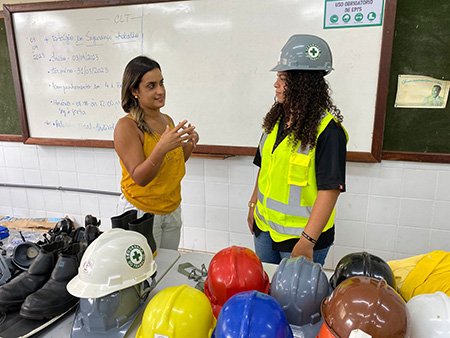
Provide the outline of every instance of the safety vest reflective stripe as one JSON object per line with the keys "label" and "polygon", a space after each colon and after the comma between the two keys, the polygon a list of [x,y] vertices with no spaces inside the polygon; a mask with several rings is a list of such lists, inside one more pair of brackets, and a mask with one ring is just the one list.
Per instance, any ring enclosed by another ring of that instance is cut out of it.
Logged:
{"label": "safety vest reflective stripe", "polygon": [[269,224],[271,228],[281,234],[283,234],[293,236],[300,236],[300,235],[303,230],[303,228],[299,228],[285,227],[272,221],[267,221],[259,212],[257,208],[256,207],[255,212],[260,219],[267,224]]}
{"label": "safety vest reflective stripe", "polygon": [[268,136],[268,134],[267,133],[263,133],[263,135],[260,142],[259,151],[261,155],[262,153],[262,149],[263,151],[264,144]]}
{"label": "safety vest reflective stripe", "polygon": [[[302,190],[300,186],[291,185],[290,189],[289,204],[285,204],[270,198],[267,198],[266,203],[267,208],[277,211],[286,215],[298,216],[303,217],[309,218],[312,208],[310,207],[304,207],[300,205],[300,198]],[[258,201],[262,204],[264,200],[264,196],[261,191],[258,191]]]}

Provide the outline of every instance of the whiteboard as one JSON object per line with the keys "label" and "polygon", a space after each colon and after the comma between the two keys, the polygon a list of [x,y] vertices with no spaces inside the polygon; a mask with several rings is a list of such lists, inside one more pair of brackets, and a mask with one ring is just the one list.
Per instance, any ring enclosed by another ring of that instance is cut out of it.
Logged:
{"label": "whiteboard", "polygon": [[161,64],[167,91],[166,106],[161,110],[170,115],[176,122],[186,118],[197,127],[203,145],[255,147],[259,142],[263,117],[273,104],[275,73],[269,71],[276,64],[281,48],[292,34],[312,34],[321,36],[328,42],[332,50],[334,71],[326,77],[331,87],[333,100],[344,116],[344,124],[350,135],[348,151],[371,152],[382,33],[382,26],[323,30],[324,1],[298,0],[196,0],[86,8],[17,12],[12,15],[20,74],[30,137],[41,138],[92,140],[111,140],[116,121],[124,114],[120,105],[120,87],[124,67],[133,57],[143,54],[155,59]]}

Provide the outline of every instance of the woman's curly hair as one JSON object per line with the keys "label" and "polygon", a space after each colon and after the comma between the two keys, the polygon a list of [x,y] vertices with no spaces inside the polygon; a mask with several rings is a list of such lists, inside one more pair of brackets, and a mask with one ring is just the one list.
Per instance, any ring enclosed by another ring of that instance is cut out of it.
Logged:
{"label": "woman's curly hair", "polygon": [[311,71],[294,70],[290,71],[286,71],[286,86],[284,94],[285,98],[283,103],[275,102],[265,117],[263,123],[263,130],[268,133],[272,131],[275,125],[283,115],[286,123],[290,120],[290,127],[284,126],[286,131],[289,135],[289,140],[293,145],[294,149],[299,141],[303,150],[309,145],[312,149],[316,144],[317,134],[319,125],[325,110],[328,110],[331,114],[335,116],[339,123],[343,121],[343,117],[340,112],[333,103],[330,96],[331,92],[327,82],[324,77],[327,73],[324,71]]}

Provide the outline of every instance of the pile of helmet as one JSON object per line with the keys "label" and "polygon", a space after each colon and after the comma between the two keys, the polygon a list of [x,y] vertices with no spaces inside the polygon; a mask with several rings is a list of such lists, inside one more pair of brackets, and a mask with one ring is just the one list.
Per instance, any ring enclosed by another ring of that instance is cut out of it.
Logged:
{"label": "pile of helmet", "polygon": [[[328,280],[321,266],[303,257],[283,259],[277,268],[270,284],[260,261],[254,252],[247,248],[233,246],[220,251],[211,259],[203,293],[192,287],[185,285],[167,288],[161,291],[148,303],[137,334],[137,338],[152,337],[204,337],[223,338],[227,337],[246,338],[266,337],[285,338],[299,337],[308,338],[363,338],[390,338],[403,337],[407,338],[450,337],[450,298],[442,293],[414,297],[407,305],[395,289],[395,277],[388,264],[380,258],[365,252],[352,253],[344,257],[338,264],[333,276]],[[417,322],[408,328],[407,313],[408,308],[410,317]]]}
{"label": "pile of helmet", "polygon": [[142,310],[150,290],[149,279],[155,276],[157,267],[150,247],[146,238],[141,234],[135,231],[125,230],[118,227],[104,232],[87,248],[82,258],[77,275],[67,284],[67,289],[72,296],[80,298],[80,302],[74,320],[72,330],[72,337],[123,337],[136,317]]}
{"label": "pile of helmet", "polygon": [[321,325],[320,312],[320,302],[331,293],[330,284],[320,265],[302,257],[282,260],[272,280],[272,288],[267,274],[264,270],[260,260],[252,250],[244,247],[233,246],[224,249],[215,254],[210,263],[203,293],[192,287],[185,285],[163,289],[147,305],[137,337],[167,337],[176,338],[192,336],[222,338],[228,337],[251,338],[261,337],[292,338],[296,330],[306,337],[315,337]]}
{"label": "pile of helmet", "polygon": [[66,288],[67,284],[76,274],[82,256],[89,243],[100,235],[99,223],[95,217],[88,215],[85,220],[85,227],[75,228],[73,221],[67,217],[63,218],[48,233],[44,234],[44,240],[36,243],[25,242],[16,246],[13,253],[11,266],[15,267],[16,271],[10,271],[11,280],[1,280],[4,284],[0,286],[0,311],[7,313],[20,310],[20,316],[29,319],[41,320],[55,317],[67,311],[77,303],[78,299],[67,292]]}
{"label": "pile of helmet", "polygon": [[[282,259],[272,278],[269,294],[264,294],[264,273],[258,260],[251,269],[245,269],[245,256],[239,254],[238,248],[234,247],[218,253],[211,262],[205,286],[205,292],[213,308],[217,314],[217,323],[213,333],[213,338],[236,337],[278,337],[282,338],[297,337],[325,337],[329,338],[365,337],[406,337],[407,327],[406,305],[402,298],[395,292],[395,280],[392,271],[384,260],[365,252],[350,254],[340,261],[333,276],[329,281],[321,266],[303,257]],[[249,289],[244,290],[248,284],[246,278],[254,283]],[[251,250],[243,248],[239,250]]]}
{"label": "pile of helmet", "polygon": [[365,252],[350,253],[340,260],[331,279],[331,285],[334,289],[331,295],[323,300],[321,307],[323,322],[318,335],[319,338],[341,338],[345,337],[400,338],[407,337],[408,328],[406,303],[395,289],[395,279],[392,271],[387,263],[378,257]]}
{"label": "pile of helmet", "polygon": [[387,262],[376,256],[366,252],[359,252],[348,254],[340,260],[330,281],[333,291],[329,297],[325,298],[321,305],[321,312],[323,319],[323,323],[318,334],[317,338],[339,338],[348,337],[383,338],[388,337],[397,338],[437,338],[450,337],[450,296],[444,292],[433,290],[433,286],[447,290],[448,279],[435,283],[439,276],[445,276],[449,273],[448,252],[436,251],[429,254],[412,257],[403,260]]}
{"label": "pile of helmet", "polygon": [[[329,283],[320,266],[301,257],[302,258],[283,259],[273,276],[270,289],[270,295],[258,290],[234,292],[224,303],[218,315],[216,327],[213,334],[213,338],[238,337],[265,337],[288,338],[294,337],[293,328],[298,325],[298,331],[303,324],[310,331],[309,325],[313,325],[321,319],[319,311],[321,299],[330,293]],[[212,306],[216,305],[217,298],[213,294],[209,296]],[[244,284],[237,279],[235,290]],[[252,272],[247,271],[248,279],[251,279]],[[205,294],[207,290],[206,286],[213,283],[205,283]],[[208,274],[208,279],[215,280]],[[235,265],[241,263],[234,261]]]}
{"label": "pile of helmet", "polygon": [[[267,294],[269,290],[269,279],[259,259],[253,251],[245,247],[232,246],[218,252],[211,260],[204,286],[205,292],[187,285],[183,285],[166,288],[157,293],[147,305],[136,337],[140,338],[149,337],[169,337],[173,338],[196,337],[211,337],[216,326],[216,317],[221,312],[231,313],[237,320],[241,320],[246,307],[243,303],[253,303],[257,305],[251,312],[259,321],[258,327],[263,330],[262,325],[273,326],[271,330],[275,330],[282,325],[289,327],[280,306]],[[230,335],[234,337],[260,337],[258,333],[263,331],[255,331],[255,335]],[[227,301],[235,298],[236,304],[226,308],[222,308]],[[280,317],[272,313],[273,309],[283,316],[285,322],[279,321]],[[284,338],[293,336],[271,335],[269,330],[269,336]],[[225,337],[217,332],[215,337]],[[237,313],[237,307],[242,313]],[[270,308],[266,307],[268,301]],[[261,315],[266,312],[266,316]],[[248,330],[251,326],[243,330]]]}
{"label": "pile of helmet", "polygon": [[265,337],[288,338],[293,336],[285,315],[280,305],[272,296],[268,295],[270,288],[270,283],[268,275],[264,270],[261,261],[253,251],[243,247],[233,246],[220,251],[212,258],[208,270],[208,275],[205,281],[205,293],[211,305],[217,320],[217,324],[213,334],[214,338],[231,337]]}

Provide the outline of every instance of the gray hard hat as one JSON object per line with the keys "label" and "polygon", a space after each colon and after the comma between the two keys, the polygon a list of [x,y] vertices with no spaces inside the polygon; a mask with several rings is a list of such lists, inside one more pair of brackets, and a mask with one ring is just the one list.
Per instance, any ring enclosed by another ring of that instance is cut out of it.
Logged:
{"label": "gray hard hat", "polygon": [[314,35],[297,34],[290,37],[286,44],[283,47],[281,51],[278,63],[271,71],[307,70],[324,70],[327,74],[333,70],[332,65],[332,54],[329,46],[326,41],[319,37]]}
{"label": "gray hard hat", "polygon": [[99,298],[81,298],[75,316],[73,323],[71,337],[76,338],[121,338],[125,336],[134,320],[145,308],[145,304],[151,287],[146,280],[136,285],[120,290]]}
{"label": "gray hard hat", "polygon": [[273,276],[271,284],[271,295],[279,302],[283,309],[290,324],[298,326],[311,325],[317,324],[321,319],[320,310],[320,306],[323,299],[330,295],[332,290],[327,277],[319,263],[315,263],[302,256],[294,258],[283,258]]}

